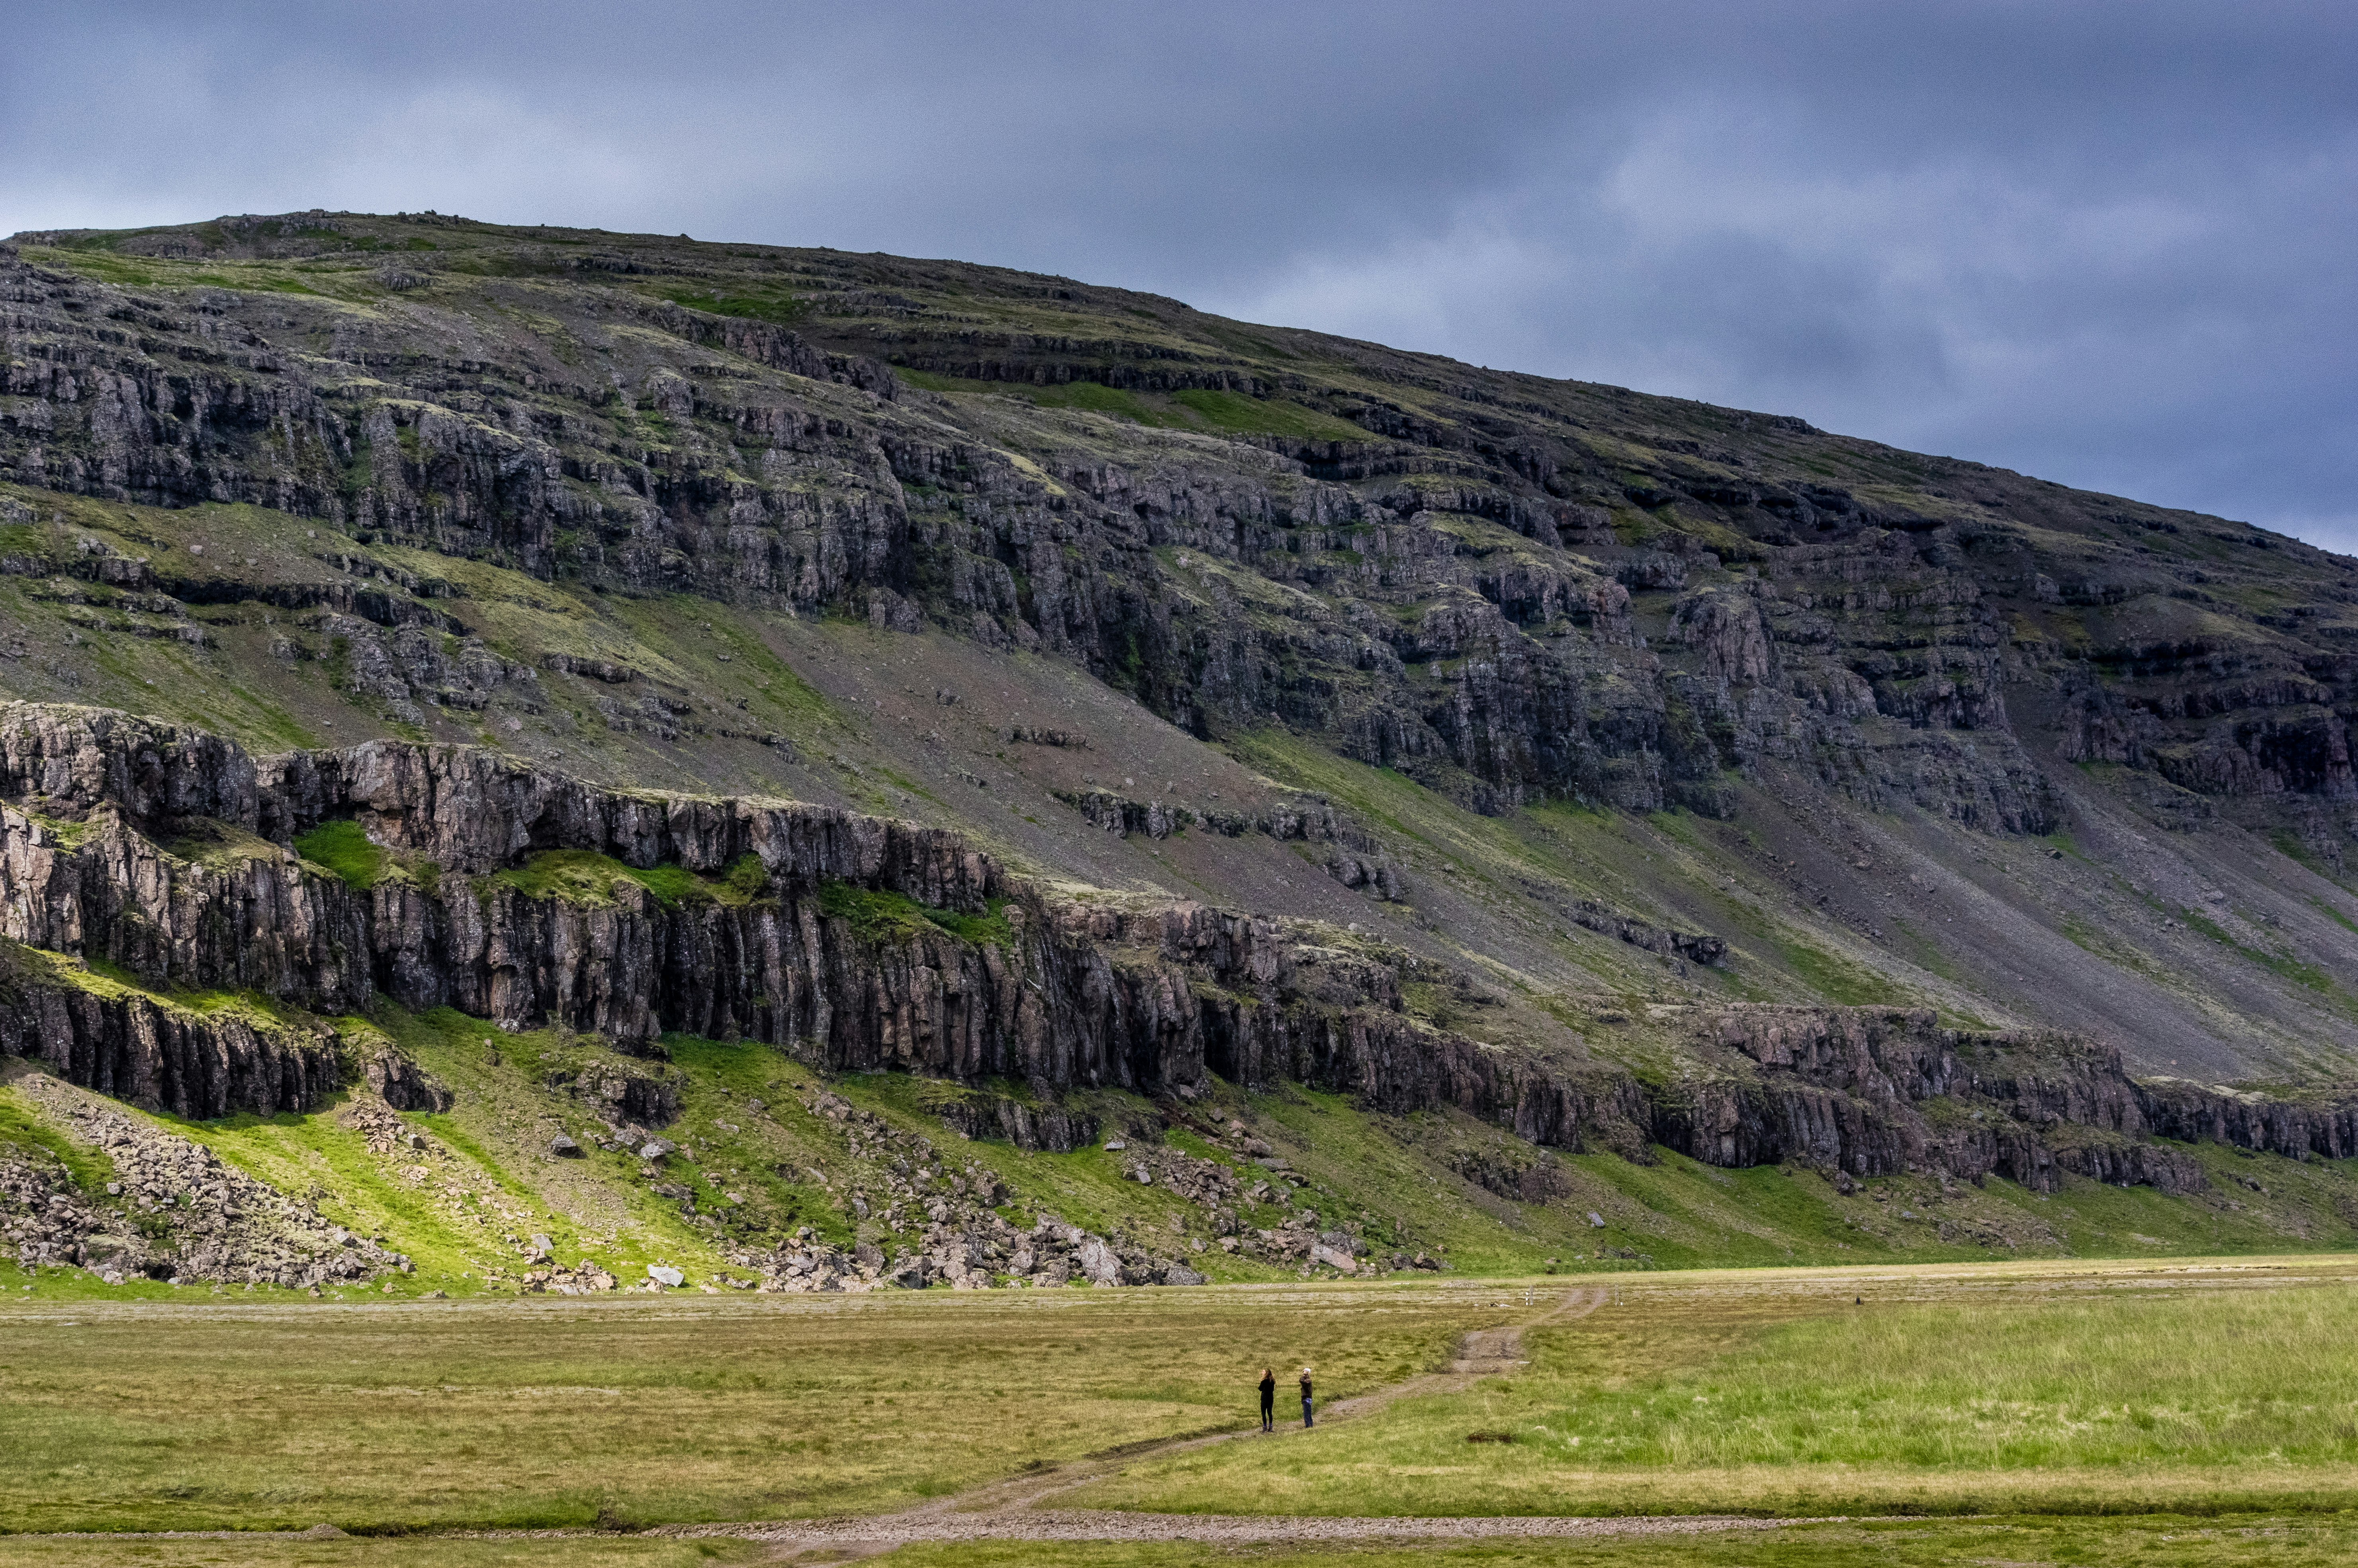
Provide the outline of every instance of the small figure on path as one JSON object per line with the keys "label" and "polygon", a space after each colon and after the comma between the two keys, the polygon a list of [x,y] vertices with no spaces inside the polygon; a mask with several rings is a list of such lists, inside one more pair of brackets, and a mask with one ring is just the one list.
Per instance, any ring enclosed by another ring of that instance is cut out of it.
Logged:
{"label": "small figure on path", "polygon": [[1273,1368],[1266,1367],[1259,1385],[1261,1432],[1273,1432],[1273,1416],[1275,1382]]}
{"label": "small figure on path", "polygon": [[1311,1368],[1304,1366],[1299,1378],[1303,1425],[1306,1429],[1313,1425],[1313,1383]]}

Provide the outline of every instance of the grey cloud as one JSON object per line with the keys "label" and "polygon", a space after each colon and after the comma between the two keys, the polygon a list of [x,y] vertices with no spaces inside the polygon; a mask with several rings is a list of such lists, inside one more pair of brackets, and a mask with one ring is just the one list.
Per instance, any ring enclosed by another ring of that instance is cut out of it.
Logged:
{"label": "grey cloud", "polygon": [[966,257],[1152,288],[1231,313],[1370,336],[1489,363],[1804,414],[1821,425],[2358,543],[2358,449],[2348,439],[2358,351],[2358,16],[2342,5],[1693,5],[1596,9],[1531,4],[1083,5],[448,5],[22,7],[0,62],[0,228],[178,221],[228,211],[430,207],[483,217]]}

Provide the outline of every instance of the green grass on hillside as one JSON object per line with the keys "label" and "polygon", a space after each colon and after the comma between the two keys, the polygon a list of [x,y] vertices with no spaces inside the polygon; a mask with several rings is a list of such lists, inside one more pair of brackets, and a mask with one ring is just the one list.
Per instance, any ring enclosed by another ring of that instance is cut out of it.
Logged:
{"label": "green grass on hillside", "polygon": [[1369,432],[1346,421],[1284,400],[1254,398],[1229,390],[1189,389],[1172,393],[1172,402],[1201,416],[1213,428],[1235,433],[1272,435],[1351,442],[1370,440]]}
{"label": "green grass on hillside", "polygon": [[326,822],[293,840],[296,852],[304,860],[332,873],[355,889],[364,891],[375,885],[384,875],[389,861],[388,851],[373,842],[358,821],[347,819]]}
{"label": "green grass on hillside", "polygon": [[67,1137],[23,1102],[0,1080],[0,1152],[11,1147],[55,1158],[64,1168],[77,1187],[85,1192],[98,1192],[115,1177],[114,1162],[104,1151]]}
{"label": "green grass on hillside", "polygon": [[627,881],[646,892],[665,908],[691,903],[711,903],[741,907],[761,895],[767,887],[767,874],[757,856],[744,855],[719,875],[707,875],[673,863],[636,869],[605,854],[589,850],[547,850],[531,855],[523,867],[492,873],[486,881],[492,884],[512,888],[526,896],[590,907],[606,907],[615,903],[619,885]]}
{"label": "green grass on hillside", "polygon": [[654,292],[674,303],[710,314],[760,320],[779,325],[794,325],[807,317],[809,307],[806,301],[783,290],[738,287],[733,289],[682,282],[659,285]]}
{"label": "green grass on hillside", "polygon": [[986,914],[977,914],[921,905],[908,896],[887,890],[868,890],[834,879],[821,884],[818,903],[827,918],[845,920],[861,940],[871,942],[903,941],[933,926],[975,945],[1013,946],[1013,928],[1003,914],[1010,900],[991,900]]}

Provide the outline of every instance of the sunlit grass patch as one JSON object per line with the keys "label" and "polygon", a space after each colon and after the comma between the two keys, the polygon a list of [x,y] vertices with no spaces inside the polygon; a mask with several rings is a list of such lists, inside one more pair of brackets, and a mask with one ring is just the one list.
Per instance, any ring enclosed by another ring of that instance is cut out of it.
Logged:
{"label": "sunlit grass patch", "polygon": [[738,907],[750,903],[767,888],[767,876],[757,856],[745,855],[719,875],[708,875],[676,864],[636,867],[593,850],[558,849],[532,854],[522,867],[492,873],[485,881],[515,890],[528,897],[595,908],[615,903],[618,888],[626,882],[641,888],[665,907],[692,903],[711,903]]}
{"label": "sunlit grass patch", "polygon": [[[1418,1399],[1271,1456],[1206,1452],[1141,1466],[1076,1498],[1094,1504],[1189,1510],[1356,1514],[1708,1512],[1844,1513],[2358,1508],[2358,1303],[2343,1284],[2277,1287],[2258,1273],[2228,1289],[2168,1281],[2028,1280],[1942,1300],[1891,1300],[1942,1291],[1901,1274],[1829,1282],[1811,1299],[1735,1286],[1693,1291],[1660,1276],[1623,1286],[1623,1305],[1530,1336],[1537,1354],[1528,1373],[1487,1381],[1466,1397]],[[1468,1444],[1476,1433],[1509,1433],[1511,1443]]]}

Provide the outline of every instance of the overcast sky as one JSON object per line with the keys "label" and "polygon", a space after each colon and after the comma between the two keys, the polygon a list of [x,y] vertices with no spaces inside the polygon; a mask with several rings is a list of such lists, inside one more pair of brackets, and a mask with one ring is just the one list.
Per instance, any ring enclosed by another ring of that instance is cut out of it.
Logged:
{"label": "overcast sky", "polygon": [[135,225],[308,208],[404,210],[980,260],[1152,290],[1235,317],[1323,329],[1496,365],[1803,416],[1823,427],[2269,524],[2346,549],[2358,544],[2358,6],[2342,4],[1571,5],[1258,4],[568,4],[118,5],[9,0],[0,18],[0,229]]}

